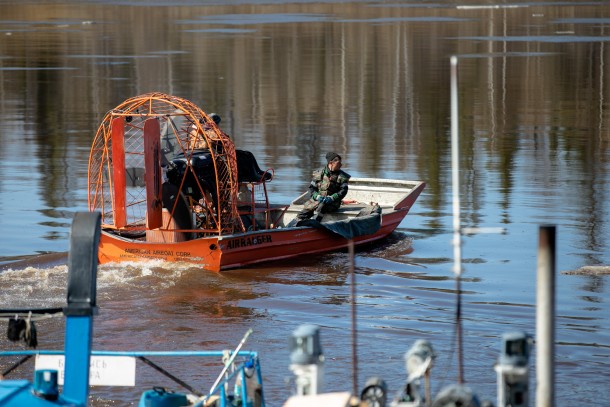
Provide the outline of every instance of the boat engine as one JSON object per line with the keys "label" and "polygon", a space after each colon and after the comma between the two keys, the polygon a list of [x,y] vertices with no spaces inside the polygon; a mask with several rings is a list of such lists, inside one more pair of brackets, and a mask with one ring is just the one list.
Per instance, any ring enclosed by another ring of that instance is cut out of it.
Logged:
{"label": "boat engine", "polygon": [[196,152],[189,159],[183,155],[179,155],[170,162],[166,173],[168,182],[178,187],[182,186],[182,192],[197,201],[203,197],[203,191],[209,191],[214,197],[216,194],[216,179],[213,160],[210,152]]}

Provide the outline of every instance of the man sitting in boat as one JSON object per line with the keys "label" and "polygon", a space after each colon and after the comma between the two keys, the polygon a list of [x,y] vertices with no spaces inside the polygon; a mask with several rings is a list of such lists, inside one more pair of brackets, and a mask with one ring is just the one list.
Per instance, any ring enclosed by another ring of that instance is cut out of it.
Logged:
{"label": "man sitting in boat", "polygon": [[202,134],[198,129],[197,124],[192,124],[189,134],[188,143],[188,147],[190,150],[194,150],[207,149],[208,147],[207,140],[200,134]]}
{"label": "man sitting in boat", "polygon": [[351,176],[345,172],[341,170],[342,162],[341,156],[334,152],[327,152],[326,157],[327,165],[320,170],[314,172],[312,180],[309,186],[309,190],[311,193],[311,198],[305,202],[303,210],[296,216],[299,221],[311,218],[315,212],[317,221],[321,221],[323,214],[336,211],[340,208],[341,202],[348,192],[348,182]]}
{"label": "man sitting in boat", "polygon": [[[188,139],[189,145],[189,149],[193,150],[197,150],[208,149],[209,147],[208,143],[202,132],[198,128],[197,124],[192,124]],[[210,125],[204,125],[203,131],[210,140],[218,140],[218,135],[214,131]],[[209,115],[214,122],[217,126],[221,120],[220,116],[214,112]]]}

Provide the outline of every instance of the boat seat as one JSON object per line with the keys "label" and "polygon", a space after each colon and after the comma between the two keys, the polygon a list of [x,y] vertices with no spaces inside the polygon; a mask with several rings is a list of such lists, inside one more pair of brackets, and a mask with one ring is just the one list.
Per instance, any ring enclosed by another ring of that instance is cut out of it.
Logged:
{"label": "boat seat", "polygon": [[273,178],[273,174],[270,170],[265,171],[261,170],[254,155],[251,152],[243,150],[236,150],[236,156],[238,171],[238,182],[245,182],[256,183],[265,181],[269,181]]}

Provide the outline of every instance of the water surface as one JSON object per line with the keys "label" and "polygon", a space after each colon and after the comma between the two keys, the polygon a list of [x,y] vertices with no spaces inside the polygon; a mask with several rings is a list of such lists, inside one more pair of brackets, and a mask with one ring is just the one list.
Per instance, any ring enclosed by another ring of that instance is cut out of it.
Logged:
{"label": "water surface", "polygon": [[[562,273],[610,263],[608,147],[610,138],[609,25],[607,2],[532,2],[513,4],[321,2],[234,1],[230,2],[3,2],[0,6],[0,243],[0,308],[60,306],[65,302],[66,265],[70,225],[75,212],[87,209],[87,163],[90,144],[105,113],[129,97],[155,90],[181,96],[222,117],[221,125],[239,147],[253,152],[262,168],[274,167],[276,176],[269,188],[279,202],[287,202],[306,188],[312,170],[322,165],[325,153],[333,149],[344,157],[344,169],[354,176],[424,180],[428,186],[396,233],[382,244],[358,250],[356,260],[359,384],[375,374],[385,378],[393,395],[406,378],[402,356],[417,338],[430,339],[439,355],[432,372],[433,393],[456,380],[454,321],[456,292],[453,274],[450,153],[449,56],[459,56],[461,213],[464,227],[504,227],[507,233],[464,236],[463,314],[465,379],[482,397],[495,402],[495,364],[503,331],[522,330],[534,335],[538,226],[544,224],[557,225],[556,405],[605,405],[610,361],[608,274]],[[154,263],[101,266],[98,285],[100,314],[95,320],[94,349],[118,350],[226,349],[235,348],[249,327],[255,330],[246,347],[260,352],[268,405],[281,405],[294,387],[289,378],[288,336],[300,323],[319,323],[326,357],[326,391],[350,390],[352,378],[349,258],[344,252],[213,274],[184,265]],[[153,384],[182,390],[145,366],[138,367],[138,388],[93,389],[92,406],[128,405]],[[161,363],[193,386],[207,390],[221,369],[220,365],[203,374],[196,366],[184,370],[184,361]],[[64,323],[59,319],[39,322],[40,349],[62,348]],[[11,376],[31,379],[31,366],[25,365]],[[530,364],[532,403],[535,386],[535,349]],[[1,338],[3,349],[20,347]],[[35,256],[50,253],[54,256],[41,261]],[[1,360],[3,371],[12,362]]]}

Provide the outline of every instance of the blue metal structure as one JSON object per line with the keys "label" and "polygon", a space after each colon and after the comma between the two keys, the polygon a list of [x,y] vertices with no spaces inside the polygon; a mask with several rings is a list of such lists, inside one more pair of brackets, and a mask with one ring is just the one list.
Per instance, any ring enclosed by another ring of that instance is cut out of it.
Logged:
{"label": "blue metal structure", "polygon": [[[90,356],[123,356],[134,357],[147,363],[184,386],[189,387],[147,359],[149,357],[208,357],[221,358],[227,354],[223,351],[120,351],[95,351],[91,350],[92,338],[93,316],[97,313],[96,298],[97,252],[100,233],[100,213],[84,212],[75,214],[71,232],[70,251],[68,263],[68,286],[67,305],[63,310],[66,317],[65,351],[51,350],[0,351],[0,357],[8,356],[65,355],[65,371],[63,391],[59,391],[57,370],[43,369],[35,371],[33,384],[26,380],[0,380],[0,407],[13,407],[88,406]],[[257,352],[237,351],[228,354],[233,361],[237,355],[244,359],[243,363],[234,365],[234,369],[207,394],[200,394],[194,400],[188,401],[186,394],[167,392],[163,389],[157,388],[144,392],[139,402],[138,407],[161,407],[202,406],[214,396],[218,397],[215,405],[223,407],[238,405],[245,407],[265,407],[262,386],[262,376]],[[256,372],[257,400],[249,398],[247,390],[246,370]],[[230,381],[238,381],[236,394],[227,394],[226,388]]]}

